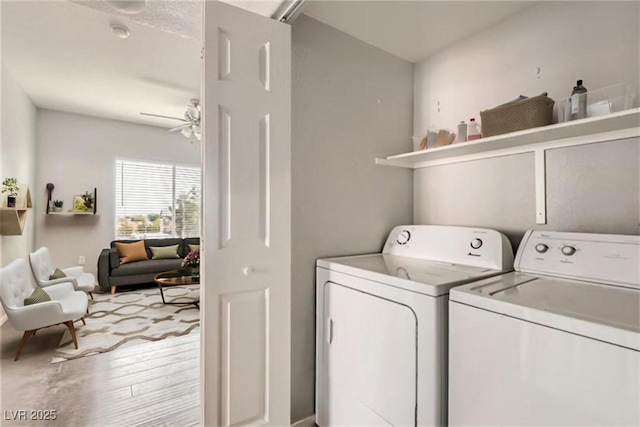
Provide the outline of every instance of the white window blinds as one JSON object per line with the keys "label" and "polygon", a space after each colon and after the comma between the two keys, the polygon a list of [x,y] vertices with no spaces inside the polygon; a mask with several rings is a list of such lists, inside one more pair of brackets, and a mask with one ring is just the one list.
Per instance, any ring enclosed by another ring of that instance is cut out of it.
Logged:
{"label": "white window blinds", "polygon": [[168,163],[156,163],[126,160],[116,160],[116,168],[115,239],[138,239],[164,237],[200,237],[200,229],[201,171],[199,167],[179,165]]}

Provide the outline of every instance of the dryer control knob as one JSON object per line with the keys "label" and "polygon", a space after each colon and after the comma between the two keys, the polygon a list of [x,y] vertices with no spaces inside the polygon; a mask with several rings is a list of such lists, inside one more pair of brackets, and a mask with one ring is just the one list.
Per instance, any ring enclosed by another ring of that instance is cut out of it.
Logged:
{"label": "dryer control knob", "polygon": [[483,244],[483,242],[481,239],[477,238],[474,238],[470,243],[471,248],[475,249],[479,249]]}
{"label": "dryer control knob", "polygon": [[547,252],[549,248],[548,245],[540,243],[535,246],[535,250],[539,253],[543,253]]}
{"label": "dryer control knob", "polygon": [[563,246],[561,250],[561,251],[564,255],[569,256],[573,255],[576,251],[576,248],[571,246]]}
{"label": "dryer control knob", "polygon": [[397,236],[396,241],[399,245],[404,245],[408,243],[411,238],[411,232],[407,230],[403,230],[399,232]]}

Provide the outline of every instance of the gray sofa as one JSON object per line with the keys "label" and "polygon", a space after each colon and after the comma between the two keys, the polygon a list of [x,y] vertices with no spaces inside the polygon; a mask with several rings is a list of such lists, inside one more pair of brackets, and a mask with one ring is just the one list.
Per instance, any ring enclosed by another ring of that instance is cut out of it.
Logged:
{"label": "gray sofa", "polygon": [[[102,250],[98,260],[98,281],[101,288],[105,290],[110,290],[114,294],[117,286],[134,284],[153,283],[154,276],[162,272],[181,268],[182,259],[189,253],[189,245],[200,245],[200,238],[164,238],[162,239],[148,239],[144,240],[147,255],[149,259],[130,263],[120,264],[120,259],[119,254],[115,246],[115,242],[131,243],[138,240],[116,240],[111,242],[110,248]],[[178,244],[178,254],[181,258],[171,259],[152,259],[152,254],[149,247],[170,246]]]}

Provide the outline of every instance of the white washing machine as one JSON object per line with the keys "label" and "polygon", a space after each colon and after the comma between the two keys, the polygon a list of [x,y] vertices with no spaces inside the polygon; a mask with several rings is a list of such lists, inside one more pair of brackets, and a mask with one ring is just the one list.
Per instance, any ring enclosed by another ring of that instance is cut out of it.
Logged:
{"label": "white washing machine", "polygon": [[599,426],[610,425],[639,426],[640,419],[640,236],[607,235],[530,231],[522,239],[515,261],[515,272],[453,289],[450,296],[449,391],[449,421],[452,426],[488,425],[497,426],[532,425],[549,425]]}
{"label": "white washing machine", "polygon": [[393,230],[387,240],[382,253],[317,260],[316,422],[320,427],[349,425],[388,426],[442,425],[446,422],[447,334],[448,292],[454,286],[511,271],[513,259],[512,247],[505,236],[494,230],[441,226],[400,226]]}

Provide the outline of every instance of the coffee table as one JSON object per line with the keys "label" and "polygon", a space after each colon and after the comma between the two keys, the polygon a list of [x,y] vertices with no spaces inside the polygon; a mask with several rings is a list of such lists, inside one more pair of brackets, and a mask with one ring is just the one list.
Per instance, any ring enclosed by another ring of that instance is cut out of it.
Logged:
{"label": "coffee table", "polygon": [[185,302],[166,302],[163,290],[164,287],[176,286],[199,285],[200,283],[199,279],[193,279],[191,275],[187,275],[185,270],[172,270],[170,271],[160,273],[154,277],[154,282],[158,285],[161,295],[163,304],[195,304],[199,309],[199,297],[197,300]]}

